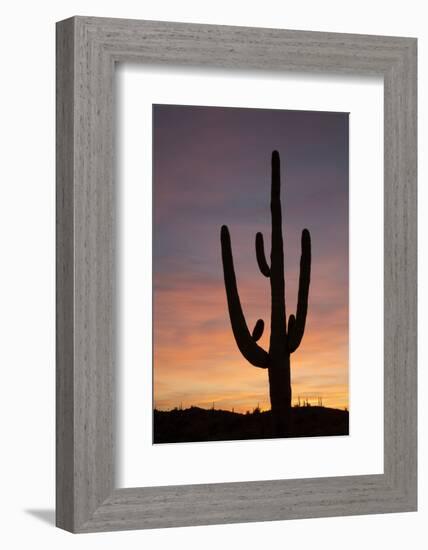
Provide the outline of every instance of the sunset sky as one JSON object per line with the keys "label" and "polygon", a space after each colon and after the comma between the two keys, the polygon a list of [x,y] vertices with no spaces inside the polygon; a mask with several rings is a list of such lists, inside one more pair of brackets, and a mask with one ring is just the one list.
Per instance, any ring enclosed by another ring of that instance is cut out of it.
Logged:
{"label": "sunset sky", "polygon": [[271,154],[274,149],[280,152],[282,180],[281,194],[283,217],[287,316],[296,310],[301,231],[305,227],[310,230],[312,241],[312,269],[306,330],[299,349],[291,356],[293,403],[300,397],[314,402],[321,395],[324,405],[341,408],[348,407],[348,113],[341,113],[160,105],[153,105],[153,184],[154,202],[153,251],[154,317],[154,406],[160,409],[195,406],[250,412],[258,403],[263,410],[270,408],[267,371],[250,365],[239,352],[231,330],[223,279],[219,230],[224,223],[229,227],[241,302],[250,331],[259,317],[265,320],[265,332],[259,343],[267,350],[270,330],[270,285],[257,266],[254,240],[257,231],[263,231],[267,259],[270,253],[270,172]]}

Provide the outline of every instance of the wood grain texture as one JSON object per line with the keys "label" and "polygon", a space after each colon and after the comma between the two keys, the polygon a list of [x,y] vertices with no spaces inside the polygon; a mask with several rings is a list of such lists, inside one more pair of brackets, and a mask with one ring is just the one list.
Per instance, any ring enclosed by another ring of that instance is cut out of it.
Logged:
{"label": "wood grain texture", "polygon": [[[416,413],[416,102],[416,39],[128,20],[76,17],[57,24],[57,525],[72,532],[80,532],[274,520],[295,518],[410,511],[416,510],[417,490]],[[380,475],[122,489],[114,489],[115,425],[114,418],[115,312],[115,208],[113,104],[115,62],[218,67],[239,70],[334,72],[360,75],[373,74],[384,76],[385,139],[384,328],[385,349],[384,410],[384,474]]]}
{"label": "wood grain texture", "polygon": [[56,40],[57,69],[56,78],[57,105],[56,112],[56,289],[56,521],[58,526],[71,531],[74,527],[74,440],[73,433],[74,411],[74,353],[73,346],[74,324],[73,306],[74,284],[73,274],[74,258],[73,228],[74,222],[73,208],[74,200],[73,170],[74,148],[74,23],[59,24]]}

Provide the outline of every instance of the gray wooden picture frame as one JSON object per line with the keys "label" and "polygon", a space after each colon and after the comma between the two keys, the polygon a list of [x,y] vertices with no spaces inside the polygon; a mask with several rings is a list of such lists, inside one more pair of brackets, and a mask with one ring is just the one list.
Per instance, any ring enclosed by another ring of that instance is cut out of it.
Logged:
{"label": "gray wooden picture frame", "polygon": [[[74,17],[57,23],[57,239],[56,504],[56,525],[71,532],[85,532],[243,522],[346,515],[412,511],[417,510],[417,324],[416,170],[417,162],[416,100],[417,43],[415,38],[358,35],[83,17]],[[115,268],[114,105],[114,71],[116,62],[202,66],[250,70],[330,72],[384,77],[384,467],[384,474],[339,477],[117,489],[114,484],[115,453],[114,412],[115,328],[114,324]]]}

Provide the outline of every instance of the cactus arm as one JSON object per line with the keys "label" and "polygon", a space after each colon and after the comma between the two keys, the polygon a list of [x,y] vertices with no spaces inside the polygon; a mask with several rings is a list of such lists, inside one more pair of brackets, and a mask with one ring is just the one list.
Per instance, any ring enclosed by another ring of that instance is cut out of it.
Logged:
{"label": "cactus arm", "polygon": [[253,330],[252,335],[253,340],[256,342],[260,339],[263,333],[264,329],[264,321],[260,318],[256,323]]}
{"label": "cactus arm", "polygon": [[305,327],[308,305],[308,297],[310,281],[311,263],[311,242],[309,230],[305,229],[302,231],[301,248],[300,272],[299,281],[298,302],[297,306],[296,317],[290,315],[288,326],[288,350],[292,354],[299,346],[303,336]]}
{"label": "cactus arm", "polygon": [[295,326],[295,317],[292,313],[289,317],[288,324],[287,337],[290,338],[294,334]]}
{"label": "cactus arm", "polygon": [[256,247],[256,256],[259,268],[262,274],[266,277],[270,277],[270,269],[268,264],[266,260],[264,249],[264,245],[263,236],[259,231],[256,235],[255,245]]}
{"label": "cactus arm", "polygon": [[[267,368],[269,365],[269,356],[267,352],[257,344],[248,329],[242,309],[238,292],[234,267],[230,236],[227,226],[222,226],[221,231],[221,242],[224,277],[229,313],[231,323],[234,336],[238,347],[242,354],[252,365],[262,368]],[[260,325],[258,321],[255,328]]]}
{"label": "cactus arm", "polygon": [[280,195],[280,160],[278,151],[273,151],[272,156],[271,205],[272,235],[271,242],[271,266],[270,271],[271,293],[271,329],[269,354],[278,358],[283,356],[286,352],[286,319],[285,296],[284,263],[281,204]]}

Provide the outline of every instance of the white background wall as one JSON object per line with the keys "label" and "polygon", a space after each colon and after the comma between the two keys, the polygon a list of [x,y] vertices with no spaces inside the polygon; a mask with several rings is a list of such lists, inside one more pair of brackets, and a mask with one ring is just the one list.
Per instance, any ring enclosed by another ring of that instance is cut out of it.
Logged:
{"label": "white background wall", "polygon": [[[1,160],[0,237],[1,241],[0,328],[0,362],[2,375],[0,388],[1,466],[0,513],[1,522],[0,539],[3,548],[103,548],[234,548],[259,549],[263,547],[353,549],[382,547],[399,550],[426,540],[427,504],[428,487],[426,470],[420,466],[419,512],[410,514],[307,520],[258,524],[188,528],[72,536],[53,527],[54,486],[54,92],[54,22],[72,15],[88,15],[345,32],[416,36],[419,40],[419,104],[420,258],[420,280],[425,281],[428,275],[425,244],[427,196],[426,182],[427,126],[427,56],[428,31],[423,1],[410,0],[406,2],[353,0],[348,2],[328,0],[251,2],[247,0],[204,2],[200,0],[146,0],[142,2],[103,0],[38,1],[16,1],[3,4],[1,12],[1,57],[0,116]],[[420,307],[420,351],[419,464],[427,463],[427,402],[425,398],[427,386],[425,334],[428,328],[426,312]],[[426,304],[426,286],[421,284],[419,292],[421,303]]]}

